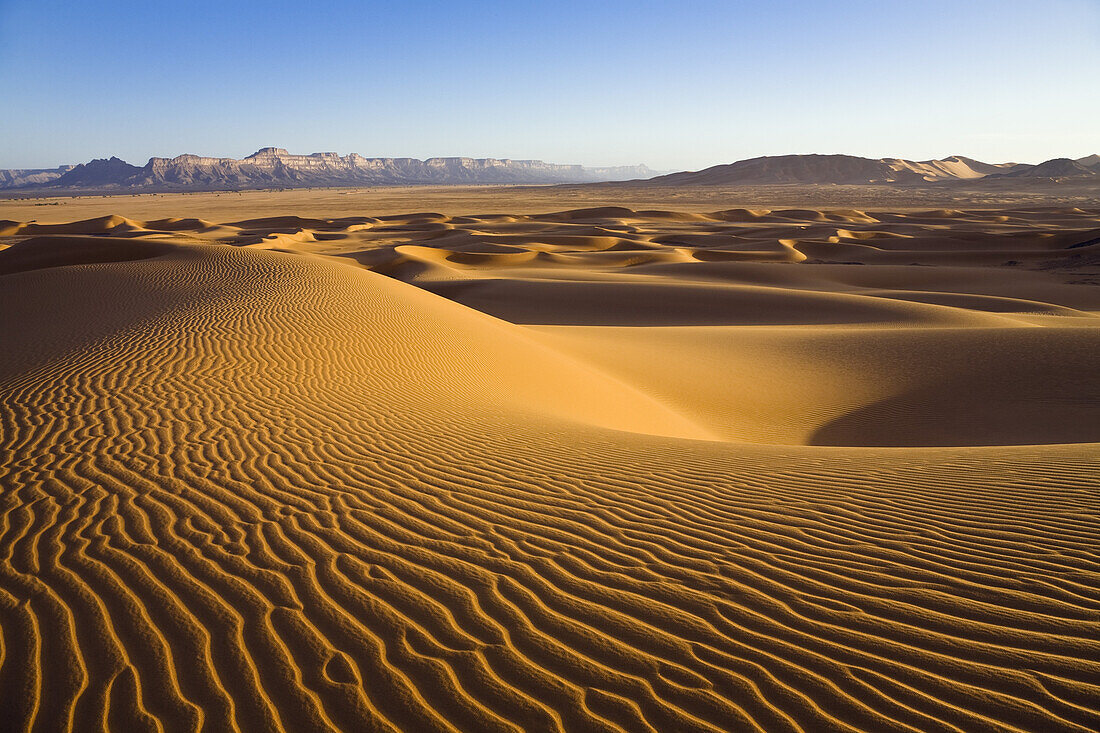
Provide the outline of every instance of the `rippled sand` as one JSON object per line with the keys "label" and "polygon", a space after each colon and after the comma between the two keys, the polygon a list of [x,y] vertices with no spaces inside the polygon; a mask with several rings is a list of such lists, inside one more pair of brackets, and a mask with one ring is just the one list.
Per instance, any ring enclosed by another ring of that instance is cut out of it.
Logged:
{"label": "rippled sand", "polygon": [[1085,731],[1100,729],[1100,209],[887,212],[739,209],[697,214],[607,207],[536,215],[283,217],[238,221],[98,219],[53,225],[0,221],[0,265],[0,728],[39,731],[136,730]]}

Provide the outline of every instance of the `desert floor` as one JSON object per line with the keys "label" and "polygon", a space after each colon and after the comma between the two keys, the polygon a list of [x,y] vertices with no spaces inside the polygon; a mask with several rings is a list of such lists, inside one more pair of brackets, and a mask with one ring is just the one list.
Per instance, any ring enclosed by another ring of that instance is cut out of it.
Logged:
{"label": "desert floor", "polygon": [[550,201],[458,192],[448,204],[417,190],[363,195],[335,192],[269,193],[0,202],[0,577],[0,729],[44,731],[1095,731],[1100,724],[1100,208],[1021,205],[1001,209],[704,208],[709,201],[544,211]]}
{"label": "desert floor", "polygon": [[700,214],[734,208],[874,209],[898,212],[936,209],[1045,208],[1094,208],[1100,205],[1096,185],[1037,184],[1018,190],[991,185],[966,187],[952,184],[925,187],[832,185],[677,186],[671,187],[620,183],[546,186],[431,186],[276,190],[41,197],[31,198],[9,191],[10,198],[0,198],[0,219],[45,223],[64,223],[117,214],[135,220],[152,220],[173,217],[195,217],[221,222],[292,215],[315,218],[394,215],[415,212],[434,212],[454,216],[494,213],[548,213],[572,209],[617,206],[641,210],[670,210]]}

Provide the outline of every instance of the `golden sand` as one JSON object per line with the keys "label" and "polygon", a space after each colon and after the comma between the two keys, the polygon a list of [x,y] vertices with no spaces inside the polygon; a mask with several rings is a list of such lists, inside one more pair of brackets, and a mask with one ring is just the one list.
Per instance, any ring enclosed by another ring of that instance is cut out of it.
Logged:
{"label": "golden sand", "polygon": [[0,637],[0,697],[4,730],[413,731],[1088,731],[1100,728],[1100,209],[1062,208],[900,212],[748,209],[677,212],[609,207],[538,214],[142,219],[108,216],[72,223],[37,223],[10,205],[0,233]]}

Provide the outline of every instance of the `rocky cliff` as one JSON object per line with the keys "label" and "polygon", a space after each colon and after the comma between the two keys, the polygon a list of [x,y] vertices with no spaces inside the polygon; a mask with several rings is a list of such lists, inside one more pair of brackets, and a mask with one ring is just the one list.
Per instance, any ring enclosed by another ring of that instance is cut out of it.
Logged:
{"label": "rocky cliff", "polygon": [[143,167],[131,165],[115,157],[95,160],[47,175],[33,176],[24,171],[0,171],[0,188],[79,190],[203,190],[280,187],[444,184],[522,184],[575,183],[646,178],[656,173],[643,165],[600,168],[554,164],[536,160],[482,159],[459,157],[420,159],[410,158],[368,158],[354,153],[344,156],[331,152],[295,155],[282,148],[266,147],[242,159],[207,157],[187,154],[171,158],[152,157]]}

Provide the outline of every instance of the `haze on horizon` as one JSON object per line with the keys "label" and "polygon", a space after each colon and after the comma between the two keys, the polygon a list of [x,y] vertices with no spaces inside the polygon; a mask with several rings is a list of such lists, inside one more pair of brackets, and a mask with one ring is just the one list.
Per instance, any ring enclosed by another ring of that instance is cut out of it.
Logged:
{"label": "haze on horizon", "polygon": [[666,2],[636,3],[414,2],[397,4],[338,2],[310,8],[294,3],[139,2],[0,0],[0,93],[7,102],[0,144],[0,168],[38,168],[115,155],[134,163],[186,153],[241,157],[269,144],[302,153],[330,150],[393,157],[471,156],[599,165],[645,164],[663,170],[695,169],[758,155],[818,152],[923,159],[961,154],[992,162],[1040,160],[1097,153],[1096,119],[1100,116],[1100,2],[1089,0],[933,2]]}

